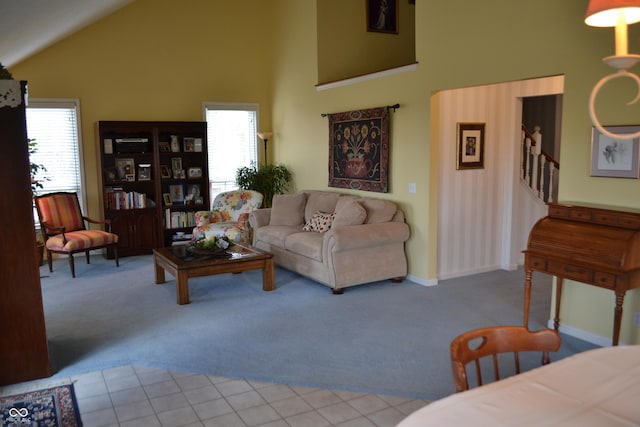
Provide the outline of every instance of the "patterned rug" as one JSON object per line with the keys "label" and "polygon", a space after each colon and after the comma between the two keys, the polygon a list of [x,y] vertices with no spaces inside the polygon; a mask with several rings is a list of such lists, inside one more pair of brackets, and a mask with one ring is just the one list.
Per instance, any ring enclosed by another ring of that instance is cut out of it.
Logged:
{"label": "patterned rug", "polygon": [[4,427],[36,426],[59,427],[71,427],[82,426],[75,395],[73,385],[69,384],[50,388],[22,393],[10,396],[0,397],[0,425]]}

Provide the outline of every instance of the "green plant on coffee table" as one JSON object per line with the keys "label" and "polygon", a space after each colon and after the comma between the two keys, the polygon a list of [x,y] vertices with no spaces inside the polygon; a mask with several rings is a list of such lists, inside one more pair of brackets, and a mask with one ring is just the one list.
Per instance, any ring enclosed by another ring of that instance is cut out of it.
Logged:
{"label": "green plant on coffee table", "polygon": [[208,238],[203,238],[193,243],[192,247],[194,251],[198,252],[224,253],[228,249],[231,244],[230,239],[226,236],[216,236],[218,235]]}

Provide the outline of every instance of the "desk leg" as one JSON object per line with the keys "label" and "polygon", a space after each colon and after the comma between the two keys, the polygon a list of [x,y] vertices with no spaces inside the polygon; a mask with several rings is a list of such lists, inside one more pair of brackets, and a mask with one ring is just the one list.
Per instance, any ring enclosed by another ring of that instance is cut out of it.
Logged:
{"label": "desk leg", "polygon": [[561,299],[563,284],[563,277],[557,277],[556,286],[555,310],[554,319],[554,328],[557,332],[559,329],[559,316],[561,303]]}
{"label": "desk leg", "polygon": [[155,268],[155,283],[157,284],[161,284],[165,283],[165,272],[164,268],[159,265],[156,260],[156,262],[154,262]]}
{"label": "desk leg", "polygon": [[525,273],[524,301],[524,310],[523,308],[524,315],[524,319],[523,326],[528,328],[529,314],[531,292],[532,274],[532,270],[526,270]]}
{"label": "desk leg", "polygon": [[273,258],[264,261],[263,274],[263,291],[271,291],[275,289],[275,273],[274,262]]}
{"label": "desk leg", "polygon": [[189,304],[189,296],[188,279],[188,275],[186,271],[178,271],[177,274],[176,281],[177,303],[180,305]]}
{"label": "desk leg", "polygon": [[626,291],[620,291],[620,292],[616,290],[615,301],[614,320],[612,345],[617,346],[619,341],[620,327],[622,317],[623,309],[623,304]]}

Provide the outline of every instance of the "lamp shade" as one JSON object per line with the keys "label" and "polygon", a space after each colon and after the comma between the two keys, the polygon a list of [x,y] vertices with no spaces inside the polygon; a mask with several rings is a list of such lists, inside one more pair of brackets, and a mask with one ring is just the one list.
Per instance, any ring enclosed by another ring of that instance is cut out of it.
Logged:
{"label": "lamp shade", "polygon": [[597,27],[615,27],[618,22],[619,17],[624,17],[624,23],[628,25],[633,23],[640,22],[640,0],[590,0],[587,10],[585,21],[586,25]]}
{"label": "lamp shade", "polygon": [[272,134],[272,132],[258,132],[257,135],[260,139],[265,140],[267,140],[271,138]]}

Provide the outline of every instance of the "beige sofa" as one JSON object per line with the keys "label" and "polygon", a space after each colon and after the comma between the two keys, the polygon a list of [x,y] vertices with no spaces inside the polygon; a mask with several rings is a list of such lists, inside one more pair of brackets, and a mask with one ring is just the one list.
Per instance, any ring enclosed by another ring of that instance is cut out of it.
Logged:
{"label": "beige sofa", "polygon": [[253,210],[248,217],[253,231],[253,245],[274,254],[275,262],[279,265],[330,287],[334,293],[342,293],[344,288],[360,284],[389,279],[400,282],[408,272],[404,245],[410,234],[402,212],[391,202],[372,198],[344,195],[334,192],[313,190],[292,194],[274,196],[272,208]]}

